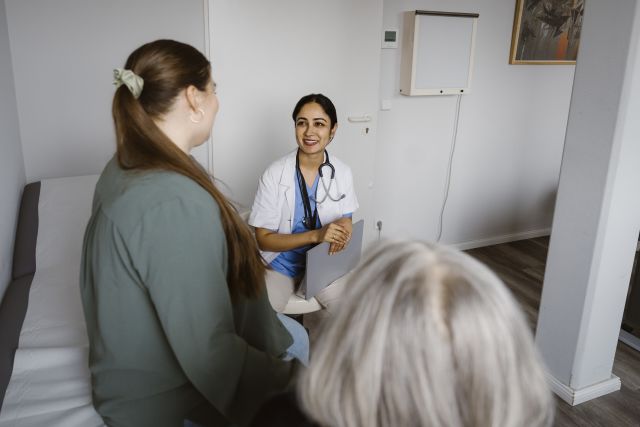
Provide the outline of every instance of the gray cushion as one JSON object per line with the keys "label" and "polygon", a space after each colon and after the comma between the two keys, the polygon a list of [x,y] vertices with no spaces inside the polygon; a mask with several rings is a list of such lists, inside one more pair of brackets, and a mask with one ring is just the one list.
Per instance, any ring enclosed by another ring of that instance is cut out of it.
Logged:
{"label": "gray cushion", "polygon": [[19,340],[20,333],[27,309],[30,288],[34,275],[32,274],[20,278],[10,283],[0,304],[0,409],[1,411],[4,396],[12,373],[14,359]]}
{"label": "gray cushion", "polygon": [[35,251],[38,231],[38,204],[41,186],[40,181],[26,185],[22,196],[22,200],[19,212],[14,249],[12,277],[14,280],[26,275],[35,274],[36,264],[36,255]]}
{"label": "gray cushion", "polygon": [[0,304],[0,411],[12,372],[15,353],[18,346],[21,329],[26,315],[30,288],[36,268],[36,255],[35,251],[38,232],[38,203],[40,192],[40,181],[25,186],[19,211],[13,258],[12,281],[7,288]]}

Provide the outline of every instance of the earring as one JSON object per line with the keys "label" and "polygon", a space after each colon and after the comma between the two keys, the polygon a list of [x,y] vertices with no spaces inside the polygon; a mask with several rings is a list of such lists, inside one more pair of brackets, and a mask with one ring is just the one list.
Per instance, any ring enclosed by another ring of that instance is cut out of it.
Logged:
{"label": "earring", "polygon": [[203,109],[200,108],[197,110],[200,116],[200,118],[195,120],[193,115],[194,114],[190,115],[190,119],[193,123],[197,124],[201,122],[204,117],[204,113]]}

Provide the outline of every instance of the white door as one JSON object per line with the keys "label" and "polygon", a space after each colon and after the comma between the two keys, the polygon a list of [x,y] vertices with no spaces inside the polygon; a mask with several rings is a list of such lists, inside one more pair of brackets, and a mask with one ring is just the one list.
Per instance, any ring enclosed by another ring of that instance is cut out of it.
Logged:
{"label": "white door", "polygon": [[[376,140],[380,62],[380,33],[382,22],[382,0],[327,0],[320,2],[301,0],[256,1],[228,0],[209,0],[209,14],[212,72],[217,83],[220,109],[212,135],[212,163],[214,176],[223,182],[228,195],[243,206],[251,207],[259,176],[270,163],[296,147],[292,114],[295,103],[303,95],[320,92],[331,98],[337,108],[339,127],[335,138],[327,150],[350,165],[354,174],[355,188],[361,206],[354,219],[365,218],[366,240],[374,237],[372,193]],[[370,122],[349,122],[348,117],[354,118],[366,115],[372,117]]]}

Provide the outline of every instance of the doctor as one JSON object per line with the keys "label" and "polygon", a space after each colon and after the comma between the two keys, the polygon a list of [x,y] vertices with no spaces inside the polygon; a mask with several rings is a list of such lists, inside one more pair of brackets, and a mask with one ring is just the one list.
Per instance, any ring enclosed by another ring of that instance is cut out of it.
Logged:
{"label": "doctor", "polygon": [[[300,99],[294,108],[292,116],[295,127],[295,135],[298,148],[270,165],[261,177],[248,223],[255,228],[256,240],[264,258],[272,268],[267,274],[267,284],[270,302],[276,311],[282,311],[305,272],[306,251],[318,243],[329,242],[331,254],[341,251],[351,238],[352,226],[351,216],[358,207],[350,168],[334,156],[330,156],[326,148],[333,139],[338,127],[336,109],[330,99],[321,94],[310,94]],[[331,285],[316,297],[324,306],[332,297]]]}

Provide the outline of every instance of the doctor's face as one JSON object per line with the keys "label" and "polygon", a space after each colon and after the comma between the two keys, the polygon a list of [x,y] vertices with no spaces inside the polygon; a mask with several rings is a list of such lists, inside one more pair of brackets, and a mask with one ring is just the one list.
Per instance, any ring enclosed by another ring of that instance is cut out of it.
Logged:
{"label": "doctor's face", "polygon": [[304,105],[300,110],[295,120],[295,131],[297,143],[302,152],[309,155],[313,154],[322,153],[333,137],[337,128],[337,123],[331,127],[331,122],[329,117],[319,103],[312,102]]}

